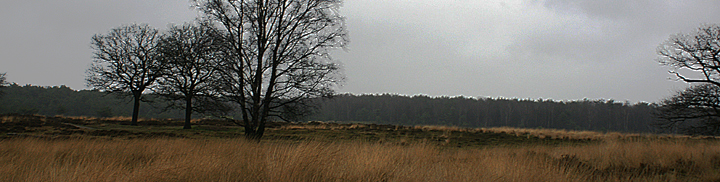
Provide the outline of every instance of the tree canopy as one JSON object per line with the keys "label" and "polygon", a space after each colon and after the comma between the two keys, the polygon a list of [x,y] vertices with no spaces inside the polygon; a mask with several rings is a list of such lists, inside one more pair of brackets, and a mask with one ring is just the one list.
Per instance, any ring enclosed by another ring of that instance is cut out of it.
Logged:
{"label": "tree canopy", "polygon": [[191,116],[193,111],[199,112],[203,112],[216,107],[204,106],[200,104],[222,104],[216,102],[208,103],[206,102],[215,100],[219,96],[215,90],[218,88],[220,77],[220,66],[224,57],[222,53],[223,43],[222,35],[206,22],[198,22],[193,24],[185,24],[181,26],[171,26],[169,31],[166,32],[160,41],[158,50],[160,57],[165,64],[166,68],[162,70],[163,76],[158,81],[156,93],[161,95],[170,100],[170,106],[176,106],[186,110],[184,129],[191,129]]}
{"label": "tree canopy", "polygon": [[[712,24],[700,26],[695,32],[687,34],[677,34],[672,36],[658,47],[658,52],[659,56],[658,61],[663,65],[671,67],[670,72],[676,76],[681,80],[690,83],[708,83],[720,86],[720,25]],[[702,74],[697,78],[687,77],[682,74],[677,70],[688,70]]]}
{"label": "tree canopy", "polygon": [[[336,0],[195,0],[196,7],[210,19],[219,24],[224,30],[228,47],[228,58],[223,69],[223,86],[221,90],[225,97],[236,104],[241,116],[239,124],[245,127],[246,137],[258,140],[263,134],[268,117],[278,117],[283,118],[291,111],[297,111],[306,107],[309,99],[331,95],[336,84],[342,80],[337,63],[330,56],[329,51],[345,47],[348,41],[344,19],[338,12],[341,1]],[[299,114],[305,112],[292,112]]]}
{"label": "tree canopy", "polygon": [[671,132],[689,134],[717,135],[720,134],[720,87],[713,84],[703,84],[699,85],[695,85],[684,90],[671,97],[661,101],[656,113],[655,113],[661,120],[655,123],[661,128]]}
{"label": "tree canopy", "polygon": [[[720,25],[714,24],[707,24],[701,26],[694,32],[687,34],[678,34],[672,36],[658,47],[659,62],[664,65],[671,67],[670,73],[674,74],[678,79],[688,83],[699,83],[702,85],[695,85],[680,92],[670,98],[661,101],[660,106],[656,114],[663,120],[655,124],[667,130],[689,134],[710,134],[715,135],[720,134],[720,115],[718,98],[720,98],[720,56]],[[691,77],[680,73],[683,69],[700,75],[696,77]]]}
{"label": "tree canopy", "polygon": [[160,36],[157,30],[145,24],[140,25],[136,24],[132,24],[112,29],[108,34],[99,34],[92,37],[91,46],[93,50],[94,58],[92,65],[87,71],[86,83],[89,87],[110,93],[123,94],[130,93],[134,100],[132,125],[137,125],[137,121],[139,109],[139,104],[145,91],[154,85],[156,80],[162,76],[162,70],[164,65],[160,62],[157,51],[157,46]]}

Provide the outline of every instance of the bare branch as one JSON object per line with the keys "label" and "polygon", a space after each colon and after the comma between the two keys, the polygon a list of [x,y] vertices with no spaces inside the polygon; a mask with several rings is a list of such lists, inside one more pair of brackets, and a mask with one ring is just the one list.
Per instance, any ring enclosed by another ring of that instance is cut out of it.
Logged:
{"label": "bare branch", "polygon": [[159,34],[157,30],[145,24],[141,25],[133,24],[113,29],[109,33],[104,35],[100,34],[92,37],[91,45],[93,50],[94,58],[92,65],[87,71],[86,82],[89,87],[105,92],[126,94],[131,93],[134,99],[133,117],[132,124],[137,126],[138,108],[143,92],[154,87],[155,82],[162,74],[163,65],[158,59],[156,50]]}
{"label": "bare branch", "polygon": [[228,47],[227,52],[228,58],[224,61],[222,94],[239,105],[243,121],[248,137],[261,137],[265,123],[271,115],[278,119],[289,118],[288,113],[300,114],[295,107],[313,108],[306,104],[298,104],[309,98],[328,95],[339,81],[342,81],[337,64],[328,55],[330,50],[344,48],[348,41],[344,18],[338,14],[339,0],[261,0],[257,1],[203,0],[195,0],[196,6],[209,17],[223,26]]}

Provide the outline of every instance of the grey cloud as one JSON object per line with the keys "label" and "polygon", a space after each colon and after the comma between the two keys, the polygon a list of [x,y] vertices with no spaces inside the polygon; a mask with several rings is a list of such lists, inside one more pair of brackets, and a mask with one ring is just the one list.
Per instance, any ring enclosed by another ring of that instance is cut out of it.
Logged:
{"label": "grey cloud", "polygon": [[[715,8],[718,4],[716,2],[640,1],[573,1],[551,0],[542,3],[555,18],[556,22],[546,22],[557,26],[551,26],[547,29],[537,28],[532,29],[541,31],[529,31],[517,36],[507,50],[511,58],[531,64],[557,64],[553,72],[562,74],[547,74],[543,75],[556,79],[561,79],[573,84],[560,84],[570,87],[577,86],[579,90],[567,92],[559,89],[554,92],[566,92],[566,95],[583,93],[588,97],[606,97],[613,94],[612,98],[621,99],[655,101],[687,85],[682,83],[668,81],[667,68],[660,67],[655,61],[655,47],[672,34],[694,29],[701,23],[711,21],[720,14]],[[577,72],[565,72],[570,68],[581,69]]]}
{"label": "grey cloud", "polygon": [[141,0],[125,0],[121,1],[101,0],[69,0],[63,1],[11,0],[0,6],[1,27],[0,32],[0,72],[7,72],[8,81],[23,84],[30,84],[50,86],[63,84],[75,89],[84,89],[84,72],[91,61],[90,39],[94,34],[105,33],[113,28],[124,24],[137,23],[148,23],[158,28],[164,28],[169,23],[180,23],[191,20],[197,14],[190,10],[188,1],[164,0],[145,1]]}
{"label": "grey cloud", "polygon": [[[673,34],[693,30],[701,23],[718,23],[720,1],[643,0],[639,1],[551,0],[498,0],[476,1],[419,0],[413,1],[389,0],[385,1],[346,1],[340,12],[346,16],[351,40],[348,52],[337,51],[332,55],[342,61],[347,79],[340,92],[363,93],[385,93],[506,97],[569,99],[596,98],[637,101],[656,101],[688,85],[683,83],[668,81],[667,69],[655,63],[655,47]],[[8,81],[41,85],[67,85],[76,89],[83,89],[84,72],[91,60],[89,41],[93,34],[104,33],[114,27],[130,23],[147,23],[162,30],[169,23],[180,23],[191,20],[199,14],[189,8],[190,3],[185,0],[129,0],[117,1],[107,0],[29,1],[12,0],[0,8],[0,25],[0,72],[8,72]]]}

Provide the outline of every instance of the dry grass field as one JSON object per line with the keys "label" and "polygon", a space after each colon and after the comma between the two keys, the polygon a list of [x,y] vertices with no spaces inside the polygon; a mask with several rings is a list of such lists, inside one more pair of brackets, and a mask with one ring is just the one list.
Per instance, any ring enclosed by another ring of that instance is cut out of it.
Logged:
{"label": "dry grass field", "polygon": [[[269,130],[267,139],[260,142],[254,142],[230,135],[208,135],[203,132],[234,132],[207,126],[189,131],[154,126],[156,131],[140,130],[150,126],[128,127],[105,124],[107,128],[101,129],[102,124],[88,122],[89,128],[48,128],[50,118],[42,124],[21,129],[6,118],[2,120],[5,129],[0,145],[0,181],[720,181],[720,141],[714,138],[567,131],[502,128],[478,129],[421,126],[395,130],[391,128],[356,125],[299,125],[275,127]],[[477,141],[475,137],[496,137],[491,141],[508,142],[504,145],[471,145],[464,142]],[[352,137],[356,135],[341,135],[336,132],[364,136],[371,132],[376,132],[370,137]],[[108,132],[113,135],[93,135],[98,131]],[[517,142],[521,138],[534,143]],[[141,133],[152,135],[145,138]]]}

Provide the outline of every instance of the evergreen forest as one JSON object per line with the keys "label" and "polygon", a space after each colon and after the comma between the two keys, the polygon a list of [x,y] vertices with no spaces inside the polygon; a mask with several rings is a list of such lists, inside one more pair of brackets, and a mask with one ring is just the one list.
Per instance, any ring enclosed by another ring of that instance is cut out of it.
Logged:
{"label": "evergreen forest", "polygon": [[656,119],[653,114],[656,105],[642,102],[633,104],[611,100],[593,100],[565,101],[493,98],[447,97],[430,97],[422,95],[406,96],[388,94],[376,95],[338,95],[331,99],[326,99],[320,102],[318,112],[312,115],[309,120],[346,122],[347,121],[383,124],[416,125],[437,125],[467,127],[497,127],[544,128],[605,131],[638,132],[654,132],[653,124]]}
{"label": "evergreen forest", "polygon": [[[2,88],[4,94],[0,99],[0,114],[16,113],[19,114],[37,114],[51,116],[57,115],[70,116],[106,117],[125,116],[132,116],[132,96],[124,97],[120,95],[110,94],[92,90],[83,90],[77,91],[65,86],[56,86],[48,87],[29,85],[21,86],[17,84],[10,84],[9,86]],[[181,118],[184,116],[182,111],[178,110],[167,110],[162,103],[152,102],[142,102],[140,109],[141,116],[147,118]],[[149,97],[149,101],[157,100],[161,102],[161,99],[151,99],[154,97]]]}

